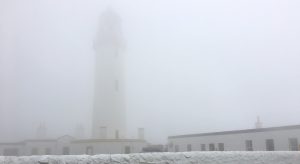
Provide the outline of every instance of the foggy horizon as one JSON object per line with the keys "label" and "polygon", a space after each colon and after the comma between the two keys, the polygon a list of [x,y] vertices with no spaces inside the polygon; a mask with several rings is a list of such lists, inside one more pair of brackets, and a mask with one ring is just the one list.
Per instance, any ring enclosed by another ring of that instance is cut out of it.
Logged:
{"label": "foggy horizon", "polygon": [[95,55],[94,43],[99,26],[100,14],[110,7],[121,17],[123,35],[126,43],[124,59],[127,137],[136,138],[138,128],[145,128],[145,139],[151,143],[166,144],[168,136],[175,135],[254,128],[257,116],[261,119],[264,127],[269,127],[300,124],[299,116],[300,112],[300,30],[300,2],[296,0],[278,1],[244,1],[232,0],[228,1],[160,0],[101,1],[93,0],[82,1],[36,0],[0,0],[0,134],[0,142],[15,141],[35,138],[36,130],[40,123],[44,123],[48,130],[48,138],[55,138],[64,135],[74,135],[74,129],[81,124],[85,129],[85,138],[91,138],[94,83]]}

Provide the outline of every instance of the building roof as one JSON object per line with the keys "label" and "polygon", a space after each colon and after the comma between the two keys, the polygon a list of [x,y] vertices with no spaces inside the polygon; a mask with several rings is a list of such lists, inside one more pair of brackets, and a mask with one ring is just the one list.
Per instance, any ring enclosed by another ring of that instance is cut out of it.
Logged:
{"label": "building roof", "polygon": [[64,140],[71,141],[76,139],[72,136],[68,135],[63,135],[65,136],[62,136],[56,139],[58,140],[55,141],[60,141]]}
{"label": "building roof", "polygon": [[12,146],[23,145],[26,143],[22,142],[11,142],[9,143],[0,143],[0,145]]}
{"label": "building roof", "polygon": [[0,143],[0,145],[23,145],[30,142],[43,142],[41,143],[50,142],[56,142],[56,140],[50,139],[27,139],[29,140],[25,140],[18,142],[14,142]]}
{"label": "building roof", "polygon": [[52,139],[30,139],[22,141],[25,143],[30,142],[55,142],[58,140]]}
{"label": "building roof", "polygon": [[88,143],[103,142],[146,142],[145,140],[135,139],[85,139],[83,140],[75,140],[71,142],[74,143]]}
{"label": "building roof", "polygon": [[76,139],[75,138],[71,136],[67,135],[63,135],[65,136],[62,136],[56,139],[29,139],[18,142],[14,142],[0,143],[0,145],[23,145],[30,142],[43,142],[41,143],[50,142],[57,142],[62,139],[66,138],[72,140]]}
{"label": "building roof", "polygon": [[168,137],[169,139],[182,138],[196,137],[207,136],[224,135],[235,134],[252,133],[266,132],[273,131],[280,131],[289,130],[300,129],[300,125],[290,125],[288,126],[273,127],[265,128],[252,129],[238,130],[228,131],[214,132],[208,133],[190,134],[184,135],[170,136]]}

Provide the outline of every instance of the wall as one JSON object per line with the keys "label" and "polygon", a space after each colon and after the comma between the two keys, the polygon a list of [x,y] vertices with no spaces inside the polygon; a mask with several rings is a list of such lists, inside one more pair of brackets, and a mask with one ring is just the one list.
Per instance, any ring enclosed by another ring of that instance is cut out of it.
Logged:
{"label": "wall", "polygon": [[66,137],[62,137],[57,140],[49,141],[37,140],[25,141],[21,143],[0,144],[0,155],[8,155],[3,153],[5,149],[15,149],[19,150],[17,154],[8,154],[11,155],[27,156],[32,155],[32,149],[36,147],[38,152],[34,155],[47,155],[46,150],[47,148],[51,150],[51,155],[63,155],[63,151],[64,147],[69,148],[69,154],[73,155],[77,155],[86,154],[87,147],[91,147],[93,150],[90,155],[97,154],[121,154],[125,153],[125,147],[130,147],[130,153],[139,153],[143,151],[141,150],[149,144],[144,140],[136,140],[132,139],[122,140],[99,140],[95,139],[85,140],[79,140],[73,141],[72,138]]}
{"label": "wall", "polygon": [[[22,144],[0,144],[0,155],[7,155],[3,152],[7,149],[17,149],[17,155],[21,155],[25,154],[24,149],[24,145]],[[16,155],[15,153],[14,155]]]}
{"label": "wall", "polygon": [[204,164],[254,164],[281,164],[285,163],[294,164],[299,164],[300,158],[300,152],[186,152],[184,153],[150,153],[140,154],[118,155],[103,155],[89,156],[85,155],[77,156],[42,156],[20,157],[0,157],[0,163],[21,164],[31,164],[35,163],[50,164],[63,164],[67,163],[86,164],[86,163],[93,164],[156,164],[189,164],[193,163]]}
{"label": "wall", "polygon": [[46,148],[52,149],[51,150],[51,154],[56,154],[56,141],[51,141],[53,142],[27,142],[25,143],[23,148],[24,152],[23,155],[32,155],[32,150],[33,148],[37,148],[37,155],[41,155],[46,154]]}
{"label": "wall", "polygon": [[289,138],[297,138],[300,145],[300,129],[296,129],[292,130],[273,131],[259,132],[253,133],[231,134],[226,135],[204,136],[195,137],[173,138],[169,138],[169,146],[172,142],[173,147],[169,147],[169,151],[174,152],[175,150],[175,145],[179,146],[180,151],[187,151],[187,145],[190,144],[192,145],[192,150],[197,151],[201,151],[201,144],[206,144],[206,150],[208,150],[208,144],[214,143],[216,148],[218,143],[224,143],[225,147],[225,151],[246,151],[245,144],[245,140],[252,140],[253,144],[253,149],[256,151],[266,151],[266,146],[265,139],[274,139],[275,151],[289,151]]}
{"label": "wall", "polygon": [[137,153],[142,152],[142,148],[147,146],[147,143],[143,140],[139,140],[135,141],[124,141],[120,142],[116,141],[106,142],[76,142],[72,143],[72,154],[80,155],[81,154],[86,154],[86,148],[88,147],[92,147],[93,149],[93,154],[121,154],[126,153],[125,151],[125,147],[127,146],[131,147],[130,148],[131,153]]}

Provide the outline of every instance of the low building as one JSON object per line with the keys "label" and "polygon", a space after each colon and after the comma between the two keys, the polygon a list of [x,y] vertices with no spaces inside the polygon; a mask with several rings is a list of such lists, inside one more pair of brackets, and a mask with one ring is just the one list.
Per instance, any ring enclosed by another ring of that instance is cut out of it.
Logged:
{"label": "low building", "polygon": [[300,149],[299,141],[300,137],[300,125],[290,125],[292,126],[287,126],[264,128],[260,128],[241,130],[227,131],[207,133],[193,134],[172,136],[168,137],[168,151],[172,152],[193,151],[299,151]]}
{"label": "low building", "polygon": [[70,136],[66,135],[55,139],[35,139],[25,140],[20,142],[10,143],[0,143],[0,155],[7,156],[18,156],[37,155],[55,155],[66,154],[66,155],[71,153],[71,149],[72,141],[76,139]]}
{"label": "low building", "polygon": [[142,152],[143,147],[146,147],[147,145],[146,141],[142,139],[92,139],[78,140],[70,136],[66,135],[55,139],[43,139],[25,140],[20,142],[10,143],[0,143],[0,155],[7,156],[17,156],[40,155],[77,155],[86,154],[90,155],[99,154],[122,154],[137,153]]}
{"label": "low building", "polygon": [[87,139],[85,140],[76,140],[72,142],[72,154],[77,154],[75,155],[84,154],[92,155],[99,154],[121,154],[138,153],[142,152],[143,147],[144,147],[148,146],[145,140],[135,139]]}

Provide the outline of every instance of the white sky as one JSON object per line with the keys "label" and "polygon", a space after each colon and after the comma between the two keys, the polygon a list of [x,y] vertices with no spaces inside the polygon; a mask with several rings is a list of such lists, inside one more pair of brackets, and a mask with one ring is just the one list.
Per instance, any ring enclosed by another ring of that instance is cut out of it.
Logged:
{"label": "white sky", "polygon": [[155,143],[164,143],[168,135],[238,129],[253,128],[256,116],[260,116],[265,126],[276,126],[300,123],[300,16],[300,0],[225,0],[117,0],[113,1],[87,0],[0,0],[0,121],[3,132],[2,138],[16,139],[32,137],[38,124],[42,121],[46,123],[51,136],[58,136],[66,133],[73,134],[73,130],[79,122],[88,128],[90,124],[93,96],[94,51],[92,47],[97,29],[99,15],[110,4],[122,18],[123,30],[127,43],[126,57],[127,107],[127,121],[130,136],[136,136],[137,127],[145,127],[146,139]]}

